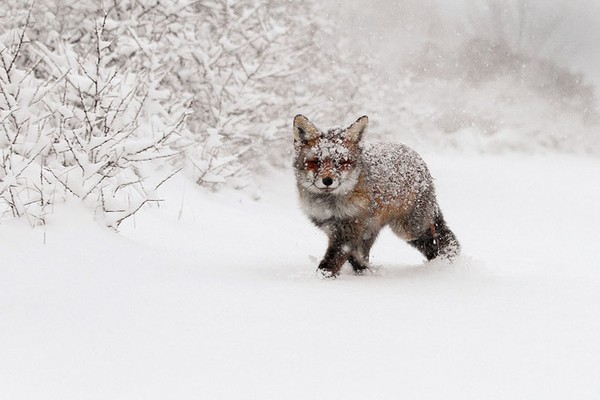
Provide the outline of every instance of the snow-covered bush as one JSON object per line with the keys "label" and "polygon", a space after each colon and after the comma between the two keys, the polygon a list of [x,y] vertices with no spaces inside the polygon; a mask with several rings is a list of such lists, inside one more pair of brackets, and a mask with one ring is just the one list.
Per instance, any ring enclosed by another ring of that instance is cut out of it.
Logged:
{"label": "snow-covered bush", "polygon": [[[145,71],[131,71],[115,59],[113,48],[119,46],[119,37],[114,31],[115,24],[109,18],[110,10],[97,9],[80,20],[87,21],[88,30],[81,30],[76,41],[68,42],[56,30],[42,31],[35,28],[37,11],[41,17],[52,17],[50,4],[36,8],[32,2],[22,24],[7,30],[0,36],[0,119],[3,137],[0,142],[0,194],[2,213],[10,212],[15,216],[26,215],[32,224],[43,223],[50,204],[57,199],[73,196],[87,202],[95,209],[97,217],[110,226],[116,227],[148,202],[158,201],[154,190],[177,169],[168,162],[181,153],[174,149],[187,112],[183,104],[173,113],[173,103],[168,111],[164,105],[168,97],[158,86],[151,68]],[[160,167],[145,165],[154,160],[162,160]],[[10,3],[15,11],[19,6]]]}

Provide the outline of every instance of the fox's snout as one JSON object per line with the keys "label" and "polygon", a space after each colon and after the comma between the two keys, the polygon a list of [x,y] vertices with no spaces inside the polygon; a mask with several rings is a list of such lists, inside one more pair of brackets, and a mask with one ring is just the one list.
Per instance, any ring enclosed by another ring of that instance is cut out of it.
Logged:
{"label": "fox's snout", "polygon": [[323,174],[317,174],[313,179],[313,183],[318,189],[323,190],[331,190],[335,189],[340,186],[341,180],[339,174],[331,173],[327,173]]}
{"label": "fox's snout", "polygon": [[325,160],[315,172],[314,181],[315,186],[320,189],[325,190],[329,190],[334,189],[339,186],[341,177],[339,171],[336,171],[335,166],[331,161]]}
{"label": "fox's snout", "polygon": [[320,177],[316,179],[315,178],[314,184],[317,188],[324,191],[328,191],[333,190],[339,187],[340,185],[340,180],[339,178],[335,178],[328,176],[324,176],[326,177]]}

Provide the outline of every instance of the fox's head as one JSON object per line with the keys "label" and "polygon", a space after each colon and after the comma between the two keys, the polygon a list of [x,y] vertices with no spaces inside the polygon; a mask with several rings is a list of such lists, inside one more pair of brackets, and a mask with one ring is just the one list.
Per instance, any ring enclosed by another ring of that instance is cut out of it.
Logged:
{"label": "fox's head", "polygon": [[360,176],[360,143],[368,125],[368,116],[363,116],[347,128],[335,128],[325,131],[321,131],[303,115],[297,115],[294,119],[293,126],[295,157],[294,166],[299,186],[310,192],[315,193],[346,194],[355,188]]}

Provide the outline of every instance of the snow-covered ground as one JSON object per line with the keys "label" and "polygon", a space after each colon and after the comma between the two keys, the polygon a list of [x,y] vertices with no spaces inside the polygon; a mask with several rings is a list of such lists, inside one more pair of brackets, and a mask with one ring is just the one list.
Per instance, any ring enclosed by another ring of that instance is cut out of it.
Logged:
{"label": "snow-covered ground", "polygon": [[325,237],[299,212],[291,170],[262,179],[263,198],[258,202],[233,193],[209,195],[178,177],[166,184],[163,196],[171,201],[142,212],[115,234],[94,223],[86,210],[76,203],[57,207],[47,226],[31,230],[24,221],[4,220],[0,224],[0,398],[5,399],[579,399],[600,399],[600,184],[600,160],[583,157],[512,155],[491,156],[425,155],[438,186],[438,197],[449,223],[463,244],[464,256],[453,265],[423,262],[419,254],[386,231],[372,250],[374,273],[355,277],[348,267],[336,280],[319,280],[312,274],[325,248]]}

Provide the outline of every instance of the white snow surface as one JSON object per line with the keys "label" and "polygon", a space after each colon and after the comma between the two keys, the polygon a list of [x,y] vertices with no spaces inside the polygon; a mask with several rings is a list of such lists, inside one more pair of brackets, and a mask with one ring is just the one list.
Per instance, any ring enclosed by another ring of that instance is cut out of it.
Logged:
{"label": "white snow surface", "polygon": [[463,246],[464,254],[455,264],[425,263],[420,255],[386,229],[372,250],[373,273],[355,277],[347,265],[338,280],[317,279],[313,273],[326,247],[326,237],[300,213],[292,171],[270,175],[262,180],[263,199],[256,201],[234,193],[208,194],[179,176],[162,187],[165,204],[144,210],[114,234],[92,221],[89,211],[76,203],[56,207],[46,226],[31,230],[24,221],[4,220],[0,223],[2,258],[0,266],[0,395],[1,399],[553,399],[600,399],[600,232],[600,160],[585,157],[510,155],[488,156],[426,155],[444,215]]}

